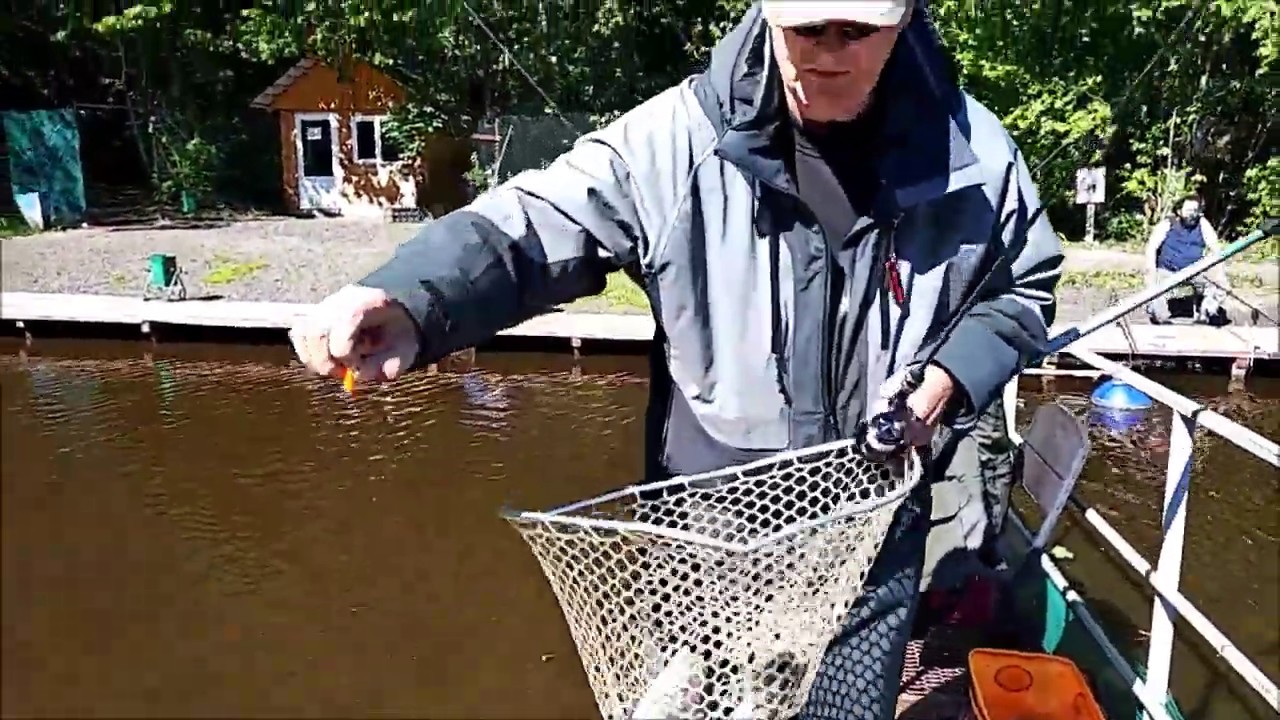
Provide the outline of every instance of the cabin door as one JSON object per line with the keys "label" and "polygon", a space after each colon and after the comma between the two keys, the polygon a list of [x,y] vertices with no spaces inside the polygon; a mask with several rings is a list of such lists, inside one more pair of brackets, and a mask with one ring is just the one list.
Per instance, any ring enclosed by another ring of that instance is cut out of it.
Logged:
{"label": "cabin door", "polygon": [[339,147],[337,129],[337,116],[331,113],[298,113],[296,117],[298,196],[300,209],[319,209],[340,210],[340,192],[342,172],[339,160]]}

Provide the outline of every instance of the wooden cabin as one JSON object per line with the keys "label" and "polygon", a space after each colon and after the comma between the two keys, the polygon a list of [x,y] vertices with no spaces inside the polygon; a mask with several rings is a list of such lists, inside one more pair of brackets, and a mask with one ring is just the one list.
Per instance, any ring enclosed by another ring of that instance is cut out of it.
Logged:
{"label": "wooden cabin", "polygon": [[425,158],[404,158],[383,129],[388,113],[406,97],[401,84],[366,62],[353,58],[347,77],[340,77],[336,69],[315,58],[303,58],[252,101],[251,106],[278,114],[284,197],[287,208],[298,211],[317,210],[353,217],[384,216],[389,209],[429,207],[437,214],[460,204],[462,177],[470,163],[469,141],[444,138],[429,145]]}

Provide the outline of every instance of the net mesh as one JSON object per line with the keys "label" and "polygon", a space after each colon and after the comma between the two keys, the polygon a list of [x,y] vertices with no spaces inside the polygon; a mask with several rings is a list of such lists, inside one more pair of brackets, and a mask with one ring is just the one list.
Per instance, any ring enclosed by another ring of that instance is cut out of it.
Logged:
{"label": "net mesh", "polygon": [[921,475],[914,455],[892,467],[865,459],[853,441],[842,441],[715,472],[633,487],[545,513],[514,513],[506,515],[530,546],[559,601],[603,717],[607,720],[650,720],[656,718],[790,718],[802,706],[826,647],[839,631],[866,578],[899,504]]}

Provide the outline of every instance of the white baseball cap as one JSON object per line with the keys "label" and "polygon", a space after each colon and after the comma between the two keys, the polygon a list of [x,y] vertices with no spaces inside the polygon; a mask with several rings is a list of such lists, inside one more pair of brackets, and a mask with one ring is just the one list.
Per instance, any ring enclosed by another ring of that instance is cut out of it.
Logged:
{"label": "white baseball cap", "polygon": [[763,15],[770,24],[777,27],[791,27],[837,21],[854,22],[887,27],[897,25],[908,12],[913,4],[912,0],[762,0],[761,5]]}

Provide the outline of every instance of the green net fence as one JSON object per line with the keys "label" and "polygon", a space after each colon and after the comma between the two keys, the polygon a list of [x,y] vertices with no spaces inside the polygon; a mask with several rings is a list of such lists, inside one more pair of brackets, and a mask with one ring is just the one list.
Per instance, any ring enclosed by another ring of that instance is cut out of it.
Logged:
{"label": "green net fence", "polygon": [[79,225],[87,212],[80,155],[80,141],[75,112],[70,109],[1,113],[8,147],[10,178],[14,198],[25,216],[38,212],[38,222],[46,227]]}
{"label": "green net fence", "polygon": [[583,113],[572,113],[567,115],[505,116],[497,119],[480,130],[497,139],[479,146],[478,153],[481,165],[498,184],[523,171],[544,167],[569,148],[577,138],[593,129],[590,115]]}

